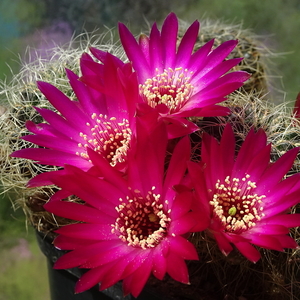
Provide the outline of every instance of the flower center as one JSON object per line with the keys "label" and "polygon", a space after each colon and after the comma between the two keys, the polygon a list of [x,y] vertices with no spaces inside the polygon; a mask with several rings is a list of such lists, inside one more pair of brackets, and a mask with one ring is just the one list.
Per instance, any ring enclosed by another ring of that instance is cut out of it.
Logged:
{"label": "flower center", "polygon": [[79,155],[84,158],[89,159],[86,149],[89,147],[100,154],[109,161],[112,166],[116,166],[117,164],[125,161],[127,156],[127,152],[130,146],[130,142],[132,133],[130,128],[128,120],[124,119],[120,122],[114,117],[109,118],[105,115],[100,114],[98,117],[95,113],[91,115],[94,124],[87,123],[86,125],[90,127],[90,135],[80,132],[80,136],[83,138],[84,142],[78,144],[78,146],[84,148],[84,151],[75,153]]}
{"label": "flower center", "polygon": [[221,183],[219,179],[215,186],[215,190],[212,201],[210,201],[210,204],[213,208],[213,213],[221,222],[224,225],[225,231],[233,233],[239,233],[247,230],[255,226],[257,221],[258,221],[264,216],[263,212],[262,199],[266,197],[265,195],[258,195],[255,193],[256,183],[249,180],[250,175],[246,174],[242,179],[236,178],[230,179],[230,175],[226,177],[224,183]]}
{"label": "flower center", "polygon": [[[130,246],[139,247],[143,249],[152,248],[156,246],[166,235],[171,220],[168,216],[171,210],[165,211],[164,206],[161,202],[160,195],[153,194],[150,190],[145,198],[143,197],[137,189],[133,193],[132,197],[127,196],[126,201],[120,200],[121,204],[115,208],[120,216],[116,220],[115,224],[112,224],[112,233],[117,234],[122,241],[127,243]],[[164,204],[168,204],[167,199]],[[154,190],[155,186],[151,189]]]}
{"label": "flower center", "polygon": [[[140,93],[144,99],[150,106],[154,108],[160,104],[165,104],[169,109],[171,113],[178,112],[187,102],[190,98],[193,92],[193,87],[190,83],[192,72],[190,72],[186,69],[179,68],[173,69],[169,68],[165,69],[163,73],[158,74],[154,77],[150,79],[147,79],[143,85],[140,85]],[[158,70],[155,71],[158,73]]]}

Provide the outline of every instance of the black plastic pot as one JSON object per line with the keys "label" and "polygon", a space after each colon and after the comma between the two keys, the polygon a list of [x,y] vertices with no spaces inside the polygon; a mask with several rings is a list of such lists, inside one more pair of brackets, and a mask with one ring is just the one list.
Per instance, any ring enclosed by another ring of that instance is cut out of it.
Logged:
{"label": "black plastic pot", "polygon": [[48,266],[48,272],[50,288],[51,300],[135,300],[133,299],[142,300],[168,300],[165,296],[161,297],[158,296],[147,287],[143,290],[141,294],[136,298],[130,295],[123,297],[122,286],[120,282],[113,286],[103,291],[99,291],[98,287],[94,287],[87,291],[79,294],[74,294],[75,286],[78,279],[84,272],[83,270],[76,268],[65,270],[59,270],[53,269],[53,265],[59,257],[63,255],[66,252],[56,249],[49,239],[41,234],[37,232],[37,238],[39,246],[41,250],[47,258]]}

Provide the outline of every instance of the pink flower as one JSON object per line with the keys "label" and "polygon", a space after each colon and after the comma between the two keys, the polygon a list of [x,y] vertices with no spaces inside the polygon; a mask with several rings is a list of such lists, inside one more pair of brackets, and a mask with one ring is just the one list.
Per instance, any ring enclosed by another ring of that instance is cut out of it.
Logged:
{"label": "pink flower", "polygon": [[[300,93],[298,93],[294,106],[293,113],[294,118],[300,121]],[[293,122],[295,123],[297,122]],[[297,124],[293,124],[295,125]]]}
{"label": "pink flower", "polygon": [[[34,134],[23,137],[23,139],[42,147],[21,149],[13,153],[11,157],[19,157],[34,160],[41,164],[52,165],[61,167],[68,164],[87,170],[92,166],[87,149],[92,149],[105,157],[110,164],[120,170],[126,169],[127,157],[132,141],[132,137],[135,133],[135,100],[138,96],[131,87],[137,85],[136,78],[126,64],[120,68],[109,53],[103,64],[98,66],[100,76],[98,85],[102,88],[101,92],[89,87],[79,80],[79,77],[70,70],[66,70],[68,78],[76,96],[77,100],[71,100],[55,87],[48,83],[38,81],[38,87],[58,112],[43,108],[35,108],[47,123],[36,124],[31,121],[26,122],[27,129]],[[30,186],[48,184],[47,173],[41,173],[29,183]]]}
{"label": "pink flower", "polygon": [[[227,95],[243,85],[243,82],[249,78],[249,74],[242,71],[227,73],[230,69],[239,63],[242,59],[238,58],[225,60],[230,53],[237,44],[236,40],[227,41],[214,50],[212,48],[214,41],[212,40],[192,54],[199,31],[199,22],[195,21],[188,29],[177,48],[178,34],[178,21],[175,13],[170,13],[164,21],[161,31],[159,31],[156,24],[153,24],[149,37],[142,34],[138,42],[124,24],[119,24],[120,39],[127,55],[138,77],[140,94],[146,104],[154,109],[168,122],[176,126],[187,127],[185,135],[198,129],[196,125],[186,120],[185,117],[200,116],[208,116],[225,115],[229,112],[227,108],[214,105],[225,100]],[[178,136],[178,128],[171,128],[170,137]]]}
{"label": "pink flower", "polygon": [[[188,283],[189,279],[185,259],[195,260],[199,258],[194,247],[186,238],[189,234],[191,227],[201,231],[208,226],[208,216],[204,216],[199,220],[195,218],[200,216],[192,211],[193,205],[193,194],[189,188],[179,185],[186,171],[186,163],[190,155],[190,144],[187,137],[183,138],[175,149],[166,173],[164,166],[167,142],[167,135],[165,127],[159,126],[149,137],[143,126],[140,125],[136,147],[136,151],[129,154],[127,178],[123,177],[99,154],[88,149],[89,156],[95,167],[101,169],[105,175],[101,178],[93,176],[92,170],[85,172],[73,166],[66,166],[64,172],[52,177],[53,183],[62,188],[45,206],[45,209],[59,216],[84,222],[65,226],[57,230],[58,236],[55,241],[56,247],[72,251],[62,256],[54,266],[59,269],[71,268],[77,266],[91,269],[80,278],[76,286],[76,292],[82,292],[101,282],[100,290],[105,289],[123,279],[123,288],[125,294],[131,293],[135,298],[140,293],[151,273],[161,280],[167,272],[174,279],[183,283]],[[82,204],[59,200],[73,194],[86,202]]]}
{"label": "pink flower", "polygon": [[211,220],[209,230],[215,238],[221,251],[226,255],[233,250],[232,243],[247,258],[254,262],[259,261],[260,253],[251,244],[268,249],[283,251],[283,248],[296,248],[297,244],[288,234],[291,227],[300,226],[300,214],[288,214],[290,208],[299,202],[300,186],[300,173],[283,179],[291,167],[298,152],[298,147],[290,150],[274,163],[270,163],[271,144],[267,144],[267,138],[265,132],[261,129],[255,133],[252,129],[248,134],[238,153],[235,158],[235,138],[231,126],[227,125],[224,130],[221,142],[204,133],[201,154],[201,163],[189,162],[189,171],[200,203],[210,210]]}

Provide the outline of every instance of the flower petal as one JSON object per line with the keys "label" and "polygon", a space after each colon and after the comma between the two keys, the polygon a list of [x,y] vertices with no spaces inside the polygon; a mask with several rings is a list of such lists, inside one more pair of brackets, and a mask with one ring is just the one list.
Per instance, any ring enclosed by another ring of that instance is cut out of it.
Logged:
{"label": "flower petal", "polygon": [[[58,259],[54,265],[55,270],[56,269],[67,269],[80,266],[81,265],[85,263],[92,257],[105,250],[111,249],[116,247],[116,245],[115,241],[108,241],[103,243],[102,241],[100,242],[95,242],[91,244],[85,244],[78,248],[78,246],[76,249],[65,254]],[[75,238],[77,237],[72,237]]]}
{"label": "flower petal", "polygon": [[151,29],[149,40],[150,63],[152,73],[155,74],[155,72],[161,73],[164,71],[163,58],[162,47],[161,42],[160,33],[155,23],[154,24]]}
{"label": "flower petal", "polygon": [[233,248],[226,237],[222,232],[213,232],[214,238],[215,238],[219,248],[223,254],[227,256],[233,249]]}
{"label": "flower petal", "polygon": [[152,272],[154,276],[160,280],[162,280],[164,277],[166,273],[167,269],[167,264],[166,259],[161,250],[159,249],[158,251],[154,251],[153,256],[153,263]]}
{"label": "flower petal", "polygon": [[289,228],[294,227],[299,227],[300,225],[300,214],[286,214],[282,215],[276,215],[269,218],[268,218],[260,223],[261,226],[267,226],[271,224],[274,225],[280,225],[285,226]]}
{"label": "flower petal", "polygon": [[[44,82],[37,82],[38,87],[41,91],[56,109],[61,112],[61,113],[75,129],[76,128],[80,129],[77,124],[85,125],[89,121],[83,112],[83,111],[78,108],[78,106],[59,90],[51,84]],[[76,118],[73,117],[76,115]]]}
{"label": "flower petal", "polygon": [[170,252],[167,258],[167,272],[173,279],[186,284],[189,284],[189,279],[188,270],[186,264],[182,258],[173,252]]}
{"label": "flower petal", "polygon": [[169,230],[171,234],[180,235],[184,234],[190,231],[196,224],[196,219],[195,219],[188,214],[187,214],[183,216],[182,217],[175,220],[172,220]]}
{"label": "flower petal", "polygon": [[57,233],[68,236],[69,237],[76,237],[80,239],[95,240],[95,241],[102,240],[112,240],[117,239],[119,238],[115,235],[111,233],[111,224],[89,224],[83,223],[81,224],[75,224],[67,225],[56,230]]}
{"label": "flower petal", "polygon": [[124,292],[125,295],[129,293],[130,293],[135,297],[137,297],[140,293],[144,287],[151,273],[152,265],[152,259],[146,259],[140,266],[133,274],[129,276],[131,285],[127,285],[127,280],[128,277],[123,280],[123,284]]}
{"label": "flower petal", "polygon": [[136,70],[138,74],[141,81],[142,82],[143,82],[148,78],[152,78],[150,68],[139,46],[134,37],[125,25],[121,23],[119,23],[119,29],[120,39],[124,48],[125,51],[130,61],[132,61],[134,69]]}
{"label": "flower petal", "polygon": [[188,59],[190,56],[192,52],[198,35],[199,29],[200,26],[198,21],[195,21],[187,30],[182,39],[179,45],[177,55],[176,62],[176,66],[179,67],[185,68],[188,64]]}
{"label": "flower petal", "polygon": [[247,242],[238,242],[240,243],[235,243],[236,248],[249,260],[255,263],[256,262],[260,259],[260,254],[258,250],[249,243]]}
{"label": "flower petal", "polygon": [[271,249],[279,251],[283,251],[283,248],[281,244],[278,240],[276,236],[262,235],[258,235],[256,234],[251,236],[251,243],[255,244],[256,245],[267,249]]}
{"label": "flower petal", "polygon": [[87,272],[80,277],[75,286],[75,291],[76,293],[80,293],[85,291],[91,288],[100,282],[104,276],[105,278],[106,274],[108,274],[111,267],[112,267],[113,263],[109,264],[107,264],[107,265],[92,269]]}
{"label": "flower petal", "polygon": [[112,223],[115,221],[114,218],[98,210],[88,206],[82,204],[60,201],[50,201],[43,206],[48,211],[58,216],[75,220],[83,222],[93,223],[97,224],[98,223]]}
{"label": "flower petal", "polygon": [[190,242],[184,238],[180,236],[175,236],[177,237],[169,237],[168,240],[170,244],[170,247],[172,250],[174,252],[182,258],[186,260],[198,260],[198,254],[196,250],[194,245]]}
{"label": "flower petal", "polygon": [[19,150],[12,153],[10,157],[17,157],[29,159],[36,161],[40,164],[46,165],[63,166],[67,163],[67,164],[79,166],[82,169],[86,170],[90,168],[92,164],[86,160],[75,154],[66,153],[58,150],[38,148],[27,148]]}
{"label": "flower petal", "polygon": [[173,69],[175,66],[175,57],[177,42],[178,25],[178,21],[176,16],[174,13],[170,13],[165,20],[162,26],[161,32],[161,36],[162,48],[164,52],[163,54],[164,66],[165,68],[169,67]]}

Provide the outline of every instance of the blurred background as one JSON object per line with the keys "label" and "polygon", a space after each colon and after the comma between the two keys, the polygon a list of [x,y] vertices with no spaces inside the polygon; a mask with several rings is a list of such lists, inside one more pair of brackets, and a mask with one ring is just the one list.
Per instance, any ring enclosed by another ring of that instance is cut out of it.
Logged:
{"label": "blurred background", "polygon": [[[262,1],[252,0],[186,0],[184,5],[182,0],[15,0],[0,0],[0,80],[9,82],[14,74],[20,69],[22,62],[28,62],[34,60],[37,51],[40,56],[47,58],[47,50],[56,44],[63,45],[69,42],[73,35],[77,35],[85,31],[105,32],[109,27],[118,39],[115,27],[118,21],[126,23],[135,34],[145,31],[153,21],[161,22],[170,11],[174,11],[182,19],[189,22],[206,18],[236,24],[243,23],[243,28],[252,29],[255,34],[264,36],[260,39],[275,53],[281,54],[272,59],[273,76],[277,78],[275,89],[282,91],[281,96],[281,101],[293,101],[300,90],[300,0],[266,0]],[[50,300],[47,278],[46,262],[36,244],[33,230],[27,225],[21,209],[14,211],[10,202],[4,194],[0,200],[0,300]]]}

